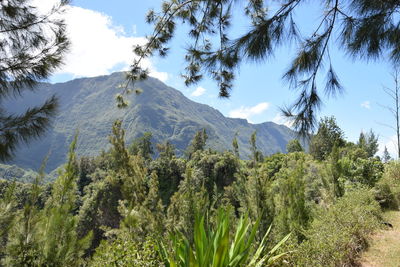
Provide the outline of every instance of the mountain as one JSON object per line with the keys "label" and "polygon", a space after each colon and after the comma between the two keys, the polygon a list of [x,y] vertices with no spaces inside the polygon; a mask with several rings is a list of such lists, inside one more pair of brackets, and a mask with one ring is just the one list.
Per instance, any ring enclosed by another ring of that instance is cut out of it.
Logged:
{"label": "mountain", "polygon": [[252,133],[257,130],[257,144],[260,150],[266,155],[280,151],[285,151],[285,147],[288,141],[294,137],[293,131],[284,126],[269,122],[258,124],[251,124],[244,120],[224,117],[219,111],[208,106],[191,101],[180,92],[166,85],[154,78],[138,83],[138,87],[142,90],[142,94],[129,96],[130,106],[122,110],[116,107],[115,96],[121,90],[117,87],[124,82],[124,73],[118,72],[110,75],[91,78],[82,78],[58,84],[41,83],[35,91],[25,93],[23,97],[11,100],[5,104],[5,109],[18,113],[30,106],[40,103],[53,94],[57,95],[61,103],[59,113],[47,134],[39,140],[20,146],[12,163],[22,167],[37,170],[45,156],[50,153],[47,165],[47,171],[53,170],[65,161],[69,145],[76,131],[79,131],[78,147],[77,151],[78,155],[96,155],[102,150],[107,150],[109,146],[108,140],[113,122],[117,119],[121,119],[126,133],[126,140],[128,144],[145,132],[152,132],[154,143],[161,143],[167,140],[176,146],[179,153],[184,151],[197,131],[206,127],[209,138],[207,144],[218,150],[231,149],[232,140],[237,132],[241,158],[247,158],[250,153],[249,140]]}
{"label": "mountain", "polygon": [[15,165],[12,165],[0,164],[0,179],[2,179],[10,181],[16,181],[25,183],[34,181],[35,178],[39,175],[38,173],[31,170],[26,170]]}

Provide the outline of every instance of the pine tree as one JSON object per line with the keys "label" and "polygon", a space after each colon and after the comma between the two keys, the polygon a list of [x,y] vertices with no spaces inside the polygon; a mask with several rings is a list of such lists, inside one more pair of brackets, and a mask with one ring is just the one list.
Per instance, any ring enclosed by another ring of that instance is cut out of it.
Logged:
{"label": "pine tree", "polygon": [[[293,43],[297,48],[292,60],[283,76],[290,86],[299,89],[298,99],[282,113],[293,118],[295,129],[306,135],[317,126],[316,115],[321,105],[321,90],[330,97],[342,93],[343,88],[334,70],[329,50],[336,44],[343,50],[356,58],[374,59],[390,55],[390,60],[396,64],[400,57],[400,41],[398,37],[398,1],[344,0],[328,1],[286,0],[278,2],[257,0],[249,1],[237,1],[229,0],[217,1],[195,0],[191,1],[177,0],[166,0],[162,4],[160,13],[150,9],[145,20],[154,26],[153,34],[149,35],[147,43],[133,50],[139,58],[132,65],[128,83],[145,78],[148,72],[140,68],[142,60],[157,53],[161,56],[166,56],[169,50],[168,44],[182,24],[188,25],[187,29],[189,38],[185,58],[187,62],[184,75],[186,84],[190,85],[199,82],[206,74],[215,80],[219,87],[221,97],[229,97],[235,77],[241,65],[247,61],[258,62],[270,59],[281,46]],[[318,20],[303,32],[296,13],[307,10],[304,5],[317,5],[321,13]],[[244,18],[247,19],[248,30],[237,36],[231,29],[239,24],[234,21],[237,9],[242,10],[244,5]],[[320,87],[318,80],[323,80],[327,82]]]}
{"label": "pine tree", "polygon": [[9,186],[4,194],[0,199],[0,258],[1,260],[4,256],[9,235],[9,231],[15,223],[15,218],[17,214],[15,211],[16,206],[16,202],[14,198],[14,194],[15,188],[16,183],[15,182],[10,186]]}
{"label": "pine tree", "polygon": [[372,128],[369,133],[365,134],[362,131],[360,134],[359,139],[357,145],[366,152],[368,157],[372,157],[377,153],[379,145],[378,144],[378,138],[372,130]]}
{"label": "pine tree", "polygon": [[253,162],[254,166],[256,166],[257,162],[261,162],[263,159],[263,155],[261,151],[259,150],[258,150],[256,142],[257,137],[256,136],[256,131],[254,131],[251,136],[250,138],[250,142],[251,158]]}
{"label": "pine tree", "polygon": [[241,208],[244,213],[248,213],[250,217],[254,220],[260,220],[260,226],[262,229],[266,229],[270,226],[274,219],[275,211],[274,195],[271,188],[272,180],[268,179],[261,174],[257,166],[253,166],[251,171],[249,169],[249,174],[241,173],[237,179],[238,179],[239,200],[241,204]]}
{"label": "pine tree", "polygon": [[186,153],[187,153],[189,159],[191,158],[193,154],[197,151],[201,151],[205,149],[206,142],[208,138],[208,136],[206,132],[206,129],[202,129],[204,130],[197,131],[189,147],[188,148]]}
{"label": "pine tree", "polygon": [[77,134],[70,146],[68,161],[64,167],[59,176],[52,186],[52,192],[51,197],[48,201],[43,211],[43,218],[40,223],[40,227],[39,231],[40,235],[39,245],[41,254],[38,266],[66,266],[64,265],[76,266],[81,263],[85,250],[89,248],[91,239],[91,233],[80,239],[77,234],[78,218],[75,214],[78,191],[77,185],[78,173],[75,163],[76,159],[75,149],[77,140]]}
{"label": "pine tree", "polygon": [[6,251],[6,256],[3,262],[6,266],[38,266],[40,259],[39,244],[40,240],[39,225],[40,221],[44,218],[42,213],[38,209],[37,204],[42,189],[40,186],[44,178],[45,160],[41,167],[41,169],[34,181],[27,200],[22,209],[16,212],[16,219],[13,223],[9,225],[11,229],[9,233]]}
{"label": "pine tree", "polygon": [[318,129],[317,134],[311,138],[310,149],[310,154],[315,158],[319,160],[326,160],[332,151],[334,146],[341,147],[345,146],[344,134],[342,130],[338,126],[334,117],[326,117],[320,120]]}
{"label": "pine tree", "polygon": [[387,163],[392,159],[389,152],[388,151],[386,146],[385,146],[383,154],[383,162],[386,163]]}
{"label": "pine tree", "polygon": [[286,149],[288,153],[297,152],[303,152],[304,150],[299,141],[300,140],[294,139],[292,140],[290,140],[286,146]]}
{"label": "pine tree", "polygon": [[175,155],[175,147],[167,141],[165,144],[158,144],[157,148],[159,152],[159,156],[156,160],[152,161],[149,168],[151,172],[156,172],[157,174],[159,185],[159,191],[164,205],[169,206],[171,196],[178,190],[178,186],[183,177],[185,171],[186,165],[186,161],[182,158],[177,158]]}
{"label": "pine tree", "polygon": [[52,193],[43,210],[40,210],[37,206],[40,192],[42,190],[39,184],[43,179],[44,175],[44,165],[42,166],[41,175],[35,180],[27,202],[19,213],[15,222],[12,227],[7,244],[6,256],[3,263],[7,266],[79,266],[82,262],[82,258],[86,250],[90,244],[91,235],[89,234],[83,238],[78,238],[77,229],[77,224],[78,220],[75,214],[76,210],[77,194],[77,171],[75,167],[76,154],[75,153],[76,136],[70,147],[68,162],[60,172],[59,176],[52,186]]}
{"label": "pine tree", "polygon": [[[0,100],[3,101],[11,97],[19,97],[25,91],[34,91],[38,82],[49,77],[62,63],[63,57],[69,45],[65,30],[65,24],[60,15],[69,0],[59,0],[47,14],[40,14],[36,8],[31,6],[30,0],[11,0],[0,2],[0,32],[1,36],[0,49]],[[8,114],[7,110],[0,107],[0,160],[3,161],[12,157],[13,152],[20,143],[27,142],[42,135],[49,126],[52,118],[55,114],[58,102],[54,95],[40,106],[28,108],[25,112],[19,115]]]}
{"label": "pine tree", "polygon": [[277,214],[274,218],[274,223],[280,233],[285,235],[286,233],[291,232],[297,237],[298,241],[304,240],[304,234],[303,232],[306,228],[311,217],[310,209],[306,206],[305,185],[305,174],[306,174],[304,158],[301,158],[293,163],[293,167],[289,168],[285,168],[282,172],[279,172],[277,177],[278,185],[276,190],[279,190],[279,194],[275,196],[277,204],[276,212]]}
{"label": "pine tree", "polygon": [[138,155],[142,156],[145,160],[150,160],[153,154],[154,154],[153,147],[151,142],[152,134],[149,132],[147,132],[143,134],[143,136],[135,140],[134,141],[131,145],[129,149],[130,152],[134,155]]}
{"label": "pine tree", "polygon": [[338,198],[343,196],[344,194],[344,189],[342,184],[340,180],[341,173],[341,169],[339,161],[340,157],[339,152],[339,148],[335,145],[332,150],[330,157],[331,157],[330,162],[330,168],[332,180],[333,190],[333,196]]}
{"label": "pine tree", "polygon": [[124,169],[129,175],[131,171],[129,167],[129,154],[126,148],[125,147],[125,142],[124,138],[125,136],[125,132],[123,128],[122,130],[122,121],[118,120],[116,120],[113,125],[112,128],[112,134],[109,138],[110,142],[112,146],[111,152],[111,156],[113,163],[113,169]]}
{"label": "pine tree", "polygon": [[171,159],[175,156],[175,149],[174,145],[173,145],[168,141],[164,144],[157,144],[156,146],[159,153],[160,158],[164,158]]}
{"label": "pine tree", "polygon": [[234,153],[237,158],[241,158],[239,156],[239,147],[237,138],[237,134],[236,132],[234,139],[233,138],[232,143],[233,151]]}
{"label": "pine tree", "polygon": [[143,220],[147,228],[148,233],[156,235],[158,234],[161,235],[165,229],[164,221],[165,217],[164,207],[159,193],[159,183],[157,175],[155,172],[152,172],[150,176],[147,195],[142,205],[143,208],[146,212],[147,216]]}
{"label": "pine tree", "polygon": [[194,232],[195,214],[204,214],[210,207],[210,192],[207,191],[203,183],[204,177],[198,177],[200,174],[190,167],[187,167],[185,172],[184,179],[179,185],[179,189],[171,198],[171,202],[168,208],[167,224],[170,229],[176,229],[182,232],[188,237],[192,237]]}

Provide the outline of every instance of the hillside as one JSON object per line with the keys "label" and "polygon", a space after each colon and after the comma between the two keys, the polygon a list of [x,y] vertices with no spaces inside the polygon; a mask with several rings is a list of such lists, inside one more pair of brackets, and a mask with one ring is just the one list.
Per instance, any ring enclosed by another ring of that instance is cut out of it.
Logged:
{"label": "hillside", "polygon": [[12,165],[0,164],[0,179],[2,179],[10,181],[27,182],[32,182],[37,176],[39,174],[31,170],[26,170],[14,165]]}
{"label": "hillside", "polygon": [[47,165],[47,171],[51,171],[64,162],[68,146],[75,132],[79,129],[78,155],[95,155],[108,148],[108,136],[111,130],[112,123],[117,119],[122,119],[128,143],[145,132],[151,132],[155,143],[160,143],[167,140],[175,145],[180,154],[185,149],[196,131],[205,127],[209,135],[208,145],[219,150],[230,149],[233,137],[237,132],[241,158],[246,158],[249,154],[249,146],[248,141],[252,132],[257,131],[257,145],[265,155],[285,150],[286,143],[294,137],[293,132],[287,127],[270,122],[259,124],[251,124],[243,119],[236,119],[224,117],[220,112],[206,105],[194,102],[185,97],[182,93],[164,84],[157,79],[151,78],[137,85],[144,91],[139,95],[130,97],[131,104],[128,108],[121,110],[117,108],[114,100],[115,94],[119,92],[118,85],[124,81],[124,74],[120,72],[105,76],[77,79],[63,83],[51,84],[42,82],[35,92],[28,92],[22,97],[5,104],[7,109],[17,113],[35,103],[40,103],[45,99],[54,94],[58,95],[61,103],[59,114],[52,127],[44,137],[25,146],[20,147],[11,163],[26,168],[38,169],[43,158],[50,152],[50,156]]}

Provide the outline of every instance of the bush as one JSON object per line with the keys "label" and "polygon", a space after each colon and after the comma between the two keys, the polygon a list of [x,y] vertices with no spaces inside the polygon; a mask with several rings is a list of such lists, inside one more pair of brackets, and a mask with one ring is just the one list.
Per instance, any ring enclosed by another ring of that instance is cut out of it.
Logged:
{"label": "bush", "polygon": [[396,209],[400,207],[400,161],[390,161],[385,167],[385,171],[381,180],[376,184],[375,189],[376,198],[383,208]]}
{"label": "bush", "polygon": [[150,239],[142,243],[135,242],[131,240],[126,236],[122,235],[116,239],[108,241],[104,239],[101,243],[89,264],[89,266],[97,266],[101,267],[106,266],[141,266],[145,267],[148,266],[155,267],[162,266],[157,250],[157,246],[154,241],[150,240]]}
{"label": "bush", "polygon": [[345,266],[354,263],[360,251],[366,247],[367,243],[366,239],[369,234],[378,227],[381,213],[379,205],[374,198],[374,194],[370,190],[364,189],[357,189],[347,193],[333,205],[326,210],[321,210],[306,232],[306,240],[299,246],[297,251],[291,256],[295,266]]}

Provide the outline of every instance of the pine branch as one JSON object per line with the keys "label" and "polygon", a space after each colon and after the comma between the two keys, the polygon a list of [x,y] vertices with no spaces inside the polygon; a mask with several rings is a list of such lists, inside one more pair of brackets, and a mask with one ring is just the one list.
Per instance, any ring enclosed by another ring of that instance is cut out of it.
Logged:
{"label": "pine branch", "polygon": [[9,160],[12,156],[14,151],[20,143],[26,143],[32,139],[37,139],[47,130],[50,125],[51,118],[55,116],[58,104],[58,99],[54,96],[45,102],[42,106],[29,109],[22,115],[10,115],[0,114],[0,161]]}

